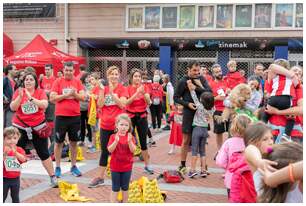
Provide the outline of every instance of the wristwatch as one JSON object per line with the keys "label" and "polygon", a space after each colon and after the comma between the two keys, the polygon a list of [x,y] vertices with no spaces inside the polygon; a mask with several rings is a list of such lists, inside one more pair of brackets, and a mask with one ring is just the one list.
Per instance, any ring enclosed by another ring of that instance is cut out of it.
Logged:
{"label": "wristwatch", "polygon": [[31,103],[33,101],[33,97],[32,96],[29,100]]}

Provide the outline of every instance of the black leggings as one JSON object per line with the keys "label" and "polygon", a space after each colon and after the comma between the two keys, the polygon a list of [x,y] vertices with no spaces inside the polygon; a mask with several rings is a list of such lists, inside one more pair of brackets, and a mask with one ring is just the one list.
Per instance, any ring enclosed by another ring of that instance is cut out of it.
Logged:
{"label": "black leggings", "polygon": [[[27,144],[31,142],[29,141],[32,141],[34,147],[40,159],[43,161],[49,158],[50,154],[49,155],[48,144],[48,138],[40,138],[36,133],[32,132],[32,140],[29,140],[27,134],[25,130],[18,129],[21,135],[20,139],[18,141],[17,146],[21,147],[25,150],[27,150]],[[28,153],[29,153],[29,151],[25,151]]]}
{"label": "black leggings", "polygon": [[108,166],[107,165],[108,160],[109,152],[107,148],[108,143],[111,135],[115,133],[114,132],[113,130],[108,130],[100,129],[100,137],[101,153],[99,163],[100,166],[104,167]]}
{"label": "black leggings", "polygon": [[81,124],[80,126],[81,130],[80,137],[80,141],[84,142],[86,134],[86,130],[87,128],[87,133],[89,141],[91,142],[92,140],[92,136],[91,127],[88,123],[88,111],[81,111]]}
{"label": "black leggings", "polygon": [[8,194],[9,189],[10,191],[11,196],[12,200],[12,203],[19,203],[20,201],[19,197],[20,183],[20,177],[14,178],[7,178],[3,177],[3,203],[5,202]]}
{"label": "black leggings", "polygon": [[137,128],[138,136],[139,136],[139,140],[141,148],[142,152],[143,151],[147,150],[147,144],[148,126],[147,117],[144,117],[142,118],[138,115],[136,115],[132,118],[131,119],[134,130],[133,128],[133,135],[136,136],[135,133],[135,128]]}
{"label": "black leggings", "polygon": [[153,103],[150,107],[151,114],[152,120],[152,125],[154,130],[156,127],[156,121],[157,119],[158,128],[161,128],[161,124],[162,112],[162,104],[157,105],[153,105]]}
{"label": "black leggings", "polygon": [[[290,108],[292,105],[291,96],[287,95],[283,95],[281,96],[273,96],[268,99],[268,105],[275,107],[280,110],[284,110]],[[287,120],[285,128],[285,133],[287,136],[291,136],[291,133],[293,129],[295,121],[294,118],[287,118]],[[271,115],[267,113],[264,113],[263,116],[263,121],[267,123]]]}

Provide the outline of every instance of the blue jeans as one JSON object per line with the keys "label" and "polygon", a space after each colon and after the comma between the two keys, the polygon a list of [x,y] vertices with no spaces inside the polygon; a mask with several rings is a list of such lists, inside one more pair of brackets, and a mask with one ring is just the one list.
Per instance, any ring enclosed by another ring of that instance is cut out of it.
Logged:
{"label": "blue jeans", "polygon": [[207,140],[208,134],[207,128],[205,127],[199,127],[197,126],[193,128],[192,135],[192,156],[197,156],[199,153],[201,158],[205,156],[205,145]]}
{"label": "blue jeans", "polygon": [[111,171],[112,185],[112,191],[115,192],[119,192],[121,188],[122,191],[128,191],[130,179],[131,177],[132,171],[122,172],[115,172]]}

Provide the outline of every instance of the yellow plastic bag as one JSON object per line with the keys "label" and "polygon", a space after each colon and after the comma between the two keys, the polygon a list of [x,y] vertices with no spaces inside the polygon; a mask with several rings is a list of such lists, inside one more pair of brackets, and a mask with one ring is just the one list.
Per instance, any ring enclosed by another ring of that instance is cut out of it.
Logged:
{"label": "yellow plastic bag", "polygon": [[143,198],[142,189],[140,185],[139,186],[139,182],[140,181],[137,180],[133,181],[133,182],[129,184],[128,197],[128,203],[144,203]]}
{"label": "yellow plastic bag", "polygon": [[67,202],[68,201],[79,201],[83,202],[92,201],[95,200],[91,198],[87,198],[83,196],[79,196],[80,191],[79,190],[77,184],[71,184],[67,182],[63,181],[59,181],[58,183],[60,192],[60,196],[63,200]]}
{"label": "yellow plastic bag", "polygon": [[143,180],[143,199],[145,203],[163,203],[164,201],[164,199],[159,188],[157,181],[157,179],[149,180],[149,179],[145,177]]}
{"label": "yellow plastic bag", "polygon": [[141,154],[141,150],[139,138],[138,132],[136,128],[135,129],[135,133],[137,141],[137,143],[136,148],[134,152],[134,156],[139,156]]}
{"label": "yellow plastic bag", "polygon": [[[77,155],[76,160],[79,161],[83,161],[85,159],[83,155],[83,151],[82,151],[81,147],[78,146],[77,149]],[[69,158],[71,161],[71,152],[69,149]]]}
{"label": "yellow plastic bag", "polygon": [[96,102],[94,96],[95,95],[91,95],[90,97],[91,101],[89,114],[88,119],[88,124],[92,126],[95,126],[96,125],[96,121],[97,111]]}

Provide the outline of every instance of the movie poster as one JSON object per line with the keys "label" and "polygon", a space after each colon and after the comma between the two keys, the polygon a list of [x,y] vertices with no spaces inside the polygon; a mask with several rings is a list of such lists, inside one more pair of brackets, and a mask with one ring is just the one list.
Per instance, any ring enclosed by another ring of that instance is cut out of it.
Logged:
{"label": "movie poster", "polygon": [[236,8],[235,25],[235,27],[252,27],[252,5],[237,5]]}
{"label": "movie poster", "polygon": [[143,26],[143,9],[141,8],[129,8],[129,22],[128,27],[131,28],[142,28]]}
{"label": "movie poster", "polygon": [[145,10],[145,29],[159,29],[160,25],[160,7],[146,7]]}
{"label": "movie poster", "polygon": [[214,6],[199,6],[198,17],[198,27],[201,28],[213,28],[214,22]]}
{"label": "movie poster", "polygon": [[193,6],[180,6],[180,23],[179,25],[181,29],[193,29],[195,26],[195,7]]}
{"label": "movie poster", "polygon": [[177,7],[164,7],[162,11],[162,27],[165,28],[176,28],[177,26]]}
{"label": "movie poster", "polygon": [[278,27],[292,27],[293,23],[293,4],[276,4],[275,19],[275,26]]}
{"label": "movie poster", "polygon": [[217,23],[216,27],[219,28],[224,28],[228,29],[232,28],[232,21],[233,9],[233,5],[217,5]]}
{"label": "movie poster", "polygon": [[256,4],[255,7],[255,28],[270,28],[271,26],[271,15],[272,5],[270,4]]}

